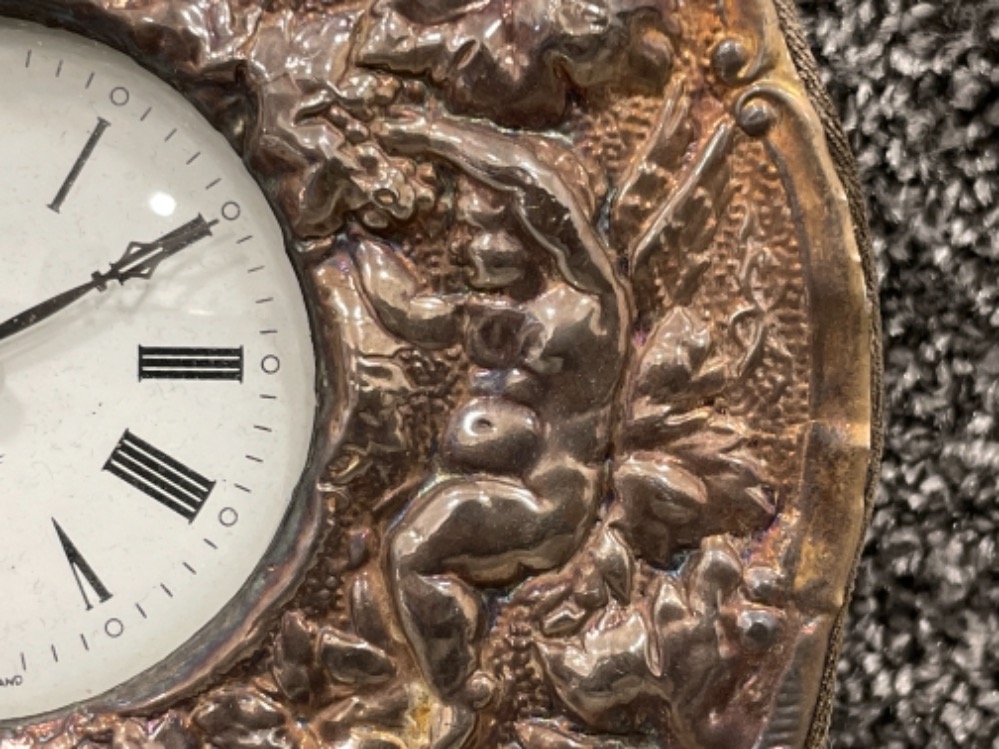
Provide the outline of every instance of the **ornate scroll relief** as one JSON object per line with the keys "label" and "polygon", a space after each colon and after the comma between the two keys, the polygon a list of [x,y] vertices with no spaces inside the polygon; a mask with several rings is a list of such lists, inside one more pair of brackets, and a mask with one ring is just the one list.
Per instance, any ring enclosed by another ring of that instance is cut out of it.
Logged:
{"label": "ornate scroll relief", "polygon": [[337,443],[321,486],[328,496],[326,534],[307,579],[249,661],[153,719],[84,716],[22,732],[18,746],[30,746],[56,729],[69,745],[256,746],[567,748],[804,746],[809,739],[833,641],[862,532],[871,409],[870,306],[843,188],[825,149],[823,130],[792,65],[769,1],[602,0],[598,2],[376,0],[372,3],[215,0],[61,2],[67,14],[171,75],[228,134],[263,180],[309,262],[340,406],[328,423]]}

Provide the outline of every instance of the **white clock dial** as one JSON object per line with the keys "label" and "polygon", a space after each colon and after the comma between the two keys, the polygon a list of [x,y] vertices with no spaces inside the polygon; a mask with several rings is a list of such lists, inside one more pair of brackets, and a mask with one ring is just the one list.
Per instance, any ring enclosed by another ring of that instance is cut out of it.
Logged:
{"label": "white clock dial", "polygon": [[[163,661],[210,623],[248,580],[274,540],[307,464],[316,407],[314,355],[302,290],[286,253],[282,233],[263,195],[228,144],[178,93],[124,56],[76,36],[26,23],[0,22],[0,428],[0,723],[40,715],[97,697]],[[80,288],[72,302],[60,294]]]}

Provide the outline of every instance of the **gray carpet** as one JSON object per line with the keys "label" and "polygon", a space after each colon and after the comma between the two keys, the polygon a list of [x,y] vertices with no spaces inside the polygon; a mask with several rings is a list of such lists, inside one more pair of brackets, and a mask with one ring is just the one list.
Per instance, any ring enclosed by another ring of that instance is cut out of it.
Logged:
{"label": "gray carpet", "polygon": [[875,238],[885,330],[887,433],[881,488],[864,555],[841,662],[832,744],[839,747],[999,747],[999,497],[999,148],[999,0],[802,0],[800,5],[814,49],[857,156]]}

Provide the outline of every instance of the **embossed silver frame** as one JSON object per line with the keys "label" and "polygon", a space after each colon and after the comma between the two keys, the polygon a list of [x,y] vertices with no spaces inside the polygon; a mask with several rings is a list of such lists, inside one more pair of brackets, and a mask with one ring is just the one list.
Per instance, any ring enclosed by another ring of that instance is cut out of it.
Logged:
{"label": "embossed silver frame", "polygon": [[[181,699],[202,687],[207,679],[231,667],[262,640],[280,607],[294,594],[310,566],[323,526],[324,495],[319,486],[320,474],[328,462],[333,446],[330,430],[331,412],[335,405],[334,389],[329,386],[332,368],[328,365],[333,347],[318,318],[318,305],[314,288],[305,281],[307,256],[294,248],[282,211],[271,205],[284,234],[286,255],[294,270],[306,303],[316,368],[316,407],[307,464],[290,500],[289,507],[265,555],[236,595],[195,635],[166,659],[126,682],[98,696],[48,713],[0,722],[0,739],[4,729],[51,722],[78,711],[131,715],[155,711]],[[26,0],[1,0],[0,17],[52,27],[116,50],[176,89],[210,121],[203,102],[196,101],[160,68],[122,44],[112,19],[89,4]],[[259,175],[246,167],[268,200]]]}

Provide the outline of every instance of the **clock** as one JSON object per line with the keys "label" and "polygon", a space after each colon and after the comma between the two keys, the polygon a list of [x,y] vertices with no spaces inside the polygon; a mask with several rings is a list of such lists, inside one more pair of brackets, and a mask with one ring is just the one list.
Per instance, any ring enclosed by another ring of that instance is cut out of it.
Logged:
{"label": "clock", "polygon": [[0,186],[0,534],[0,725],[87,705],[127,684],[130,705],[162,696],[190,675],[192,654],[238,635],[262,594],[251,585],[287,555],[288,538],[299,531],[286,522],[307,468],[317,407],[315,354],[303,292],[280,227],[262,192],[229,144],[180,94],[125,56],[77,35],[25,22],[0,19],[0,162],[4,176]]}
{"label": "clock", "polygon": [[871,259],[851,163],[786,0],[535,2],[423,0],[0,0],[0,451],[0,748],[139,746],[457,748],[542,746],[811,747],[822,745],[846,601],[872,496],[880,410],[876,302]]}

